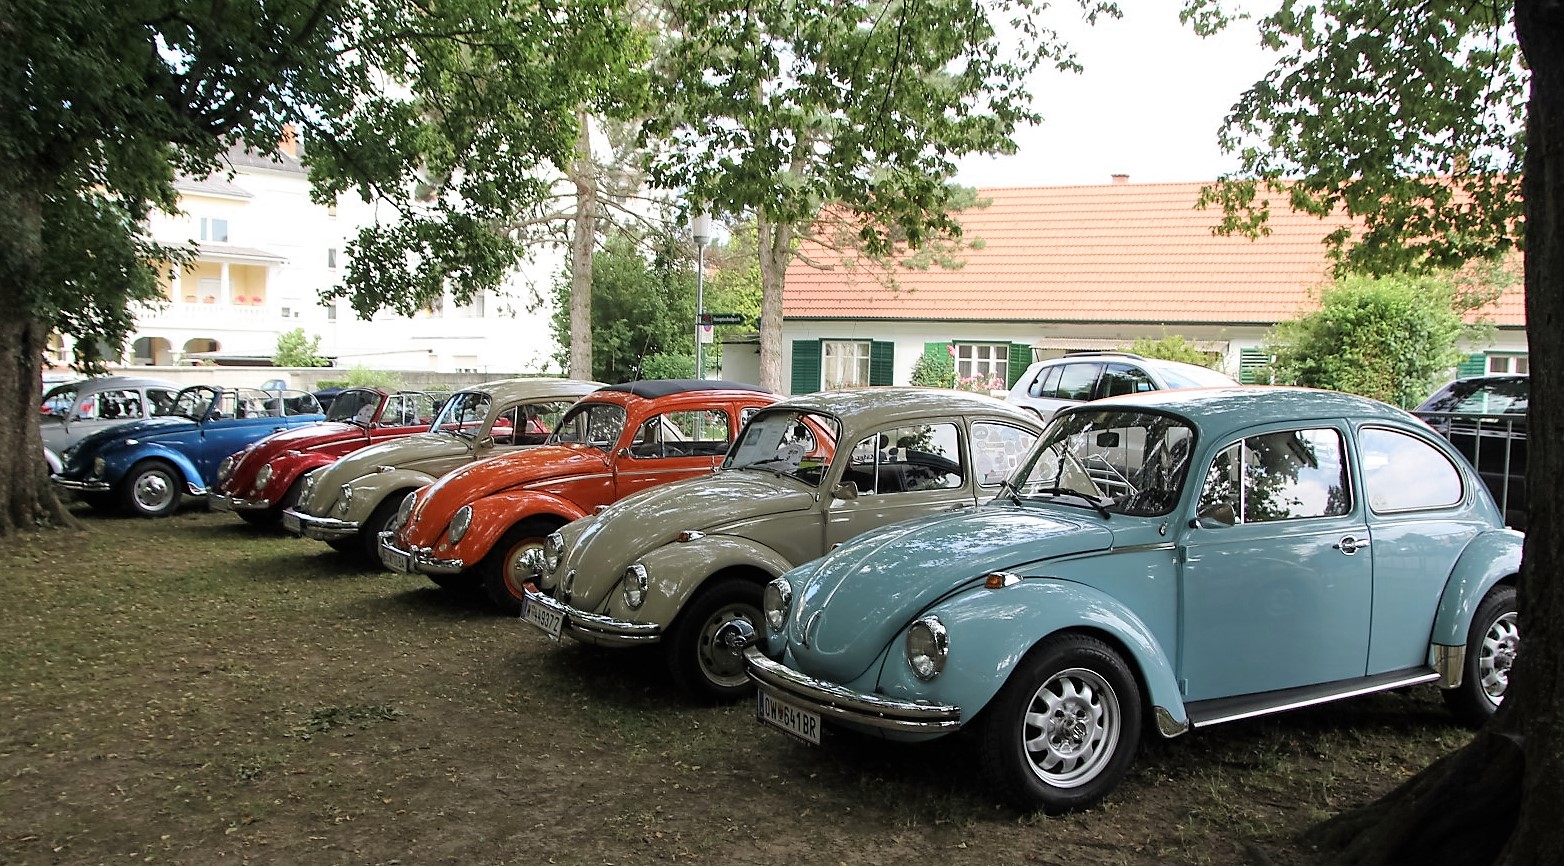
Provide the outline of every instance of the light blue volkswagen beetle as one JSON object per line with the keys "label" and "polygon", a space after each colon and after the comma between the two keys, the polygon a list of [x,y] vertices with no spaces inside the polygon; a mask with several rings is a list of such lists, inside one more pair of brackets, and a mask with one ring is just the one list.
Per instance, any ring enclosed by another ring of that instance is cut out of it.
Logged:
{"label": "light blue volkswagen beetle", "polygon": [[972,726],[984,772],[997,789],[1025,808],[1057,812],[1089,807],[1104,798],[1126,775],[1145,728],[1171,738],[1192,728],[1436,680],[1453,712],[1470,724],[1488,718],[1503,699],[1519,637],[1515,598],[1523,535],[1506,528],[1488,492],[1463,457],[1416,418],[1380,403],[1339,393],[1280,387],[1158,392],[1085,404],[1057,416],[1000,497],[985,506],[902,522],[864,535],[772,581],[764,593],[762,635],[745,623],[727,625],[718,639],[742,651],[762,721],[812,743],[833,724],[900,740],[929,739]]}

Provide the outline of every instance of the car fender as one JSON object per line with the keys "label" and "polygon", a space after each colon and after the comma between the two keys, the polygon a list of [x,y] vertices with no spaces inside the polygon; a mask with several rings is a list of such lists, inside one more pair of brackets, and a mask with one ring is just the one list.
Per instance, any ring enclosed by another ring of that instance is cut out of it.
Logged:
{"label": "car fender", "polygon": [[158,459],[172,464],[182,475],[187,487],[187,492],[198,495],[206,492],[204,479],[192,460],[182,452],[158,442],[144,442],[133,446],[119,449],[105,459],[105,479],[117,486],[138,462],[148,459]]}
{"label": "car fender", "polygon": [[1435,615],[1431,643],[1450,646],[1465,646],[1474,611],[1488,591],[1499,582],[1519,573],[1524,535],[1514,530],[1503,529],[1484,532],[1470,541],[1460,555],[1446,584]]}
{"label": "car fender", "polygon": [[[340,515],[341,519],[362,524],[369,519],[375,510],[388,496],[400,492],[411,492],[436,480],[425,473],[402,469],[395,469],[389,472],[378,472],[362,476],[352,481],[353,499],[347,513]],[[332,493],[333,502],[340,501],[340,493]]]}
{"label": "car fender", "polygon": [[961,707],[963,724],[969,723],[999,691],[1025,655],[1048,636],[1061,632],[1098,633],[1121,647],[1145,691],[1159,731],[1165,736],[1175,736],[1188,728],[1188,719],[1170,657],[1144,622],[1114,597],[1083,584],[1051,579],[1027,578],[1014,585],[997,589],[975,588],[948,598],[924,612],[938,616],[947,631],[949,651],[944,671],[930,683],[918,680],[906,662],[903,647],[910,622],[885,651],[879,678],[880,691],[887,696]]}
{"label": "car fender", "polygon": [[484,557],[509,529],[528,518],[547,516],[559,518],[561,524],[581,518],[587,513],[568,498],[544,491],[519,489],[502,491],[493,495],[483,497],[471,503],[473,514],[471,523],[461,542],[453,550],[470,564],[475,564]]}
{"label": "car fender", "polygon": [[794,565],[770,547],[742,537],[726,535],[706,535],[688,542],[675,542],[653,549],[637,559],[648,571],[648,590],[646,600],[639,609],[631,610],[624,603],[619,587],[624,576],[616,576],[615,586],[609,591],[607,611],[609,615],[630,621],[657,623],[666,627],[671,624],[689,600],[711,576],[732,568],[742,568],[764,572],[770,577],[780,576]]}

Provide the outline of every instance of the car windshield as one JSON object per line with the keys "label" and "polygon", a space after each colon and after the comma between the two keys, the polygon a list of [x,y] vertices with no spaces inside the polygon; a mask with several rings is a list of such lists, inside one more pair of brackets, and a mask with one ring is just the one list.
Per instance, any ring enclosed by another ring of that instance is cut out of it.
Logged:
{"label": "car windshield", "polygon": [[492,400],[488,393],[476,391],[464,391],[453,395],[442,408],[431,429],[433,431],[445,432],[472,438],[476,437],[483,423],[487,419]]}
{"label": "car windshield", "polygon": [[1127,515],[1152,516],[1168,513],[1176,504],[1184,486],[1195,432],[1179,418],[1158,413],[1130,411],[1074,411],[1061,414],[1050,424],[1026,463],[1009,485],[1011,495],[1018,501],[1053,501]]}
{"label": "car windshield", "polygon": [[811,486],[819,486],[835,452],[835,443],[840,437],[840,424],[834,417],[792,409],[764,410],[754,416],[743,428],[721,467],[727,470],[751,470],[762,471],[797,479]]}
{"label": "car windshield", "polygon": [[382,396],[377,392],[365,389],[353,389],[341,392],[332,402],[327,417],[328,421],[355,423],[366,426],[372,422]]}
{"label": "car windshield", "polygon": [[574,406],[561,420],[548,440],[548,444],[580,444],[609,451],[618,440],[626,424],[626,413],[624,408],[616,404],[603,402],[582,402]]}
{"label": "car windshield", "polygon": [[194,386],[183,389],[179,392],[167,414],[175,416],[181,416],[199,421],[204,420],[219,394],[217,389],[207,386]]}

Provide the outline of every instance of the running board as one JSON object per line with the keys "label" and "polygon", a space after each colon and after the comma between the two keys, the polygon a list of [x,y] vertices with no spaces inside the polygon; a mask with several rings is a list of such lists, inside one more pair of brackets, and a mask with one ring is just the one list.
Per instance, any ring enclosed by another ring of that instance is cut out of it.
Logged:
{"label": "running board", "polygon": [[1275,713],[1378,692],[1439,680],[1439,674],[1426,666],[1390,672],[1367,677],[1229,698],[1221,698],[1188,703],[1185,707],[1191,726],[1201,727]]}

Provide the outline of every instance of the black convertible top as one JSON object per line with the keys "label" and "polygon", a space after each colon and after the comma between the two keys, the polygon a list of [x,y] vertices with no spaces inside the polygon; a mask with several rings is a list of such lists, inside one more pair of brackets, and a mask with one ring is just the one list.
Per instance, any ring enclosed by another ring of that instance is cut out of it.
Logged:
{"label": "black convertible top", "polygon": [[690,379],[658,379],[656,380],[643,380],[607,386],[599,390],[626,392],[642,398],[654,398],[682,392],[708,390],[735,390],[762,393],[771,393],[755,385],[724,380]]}

